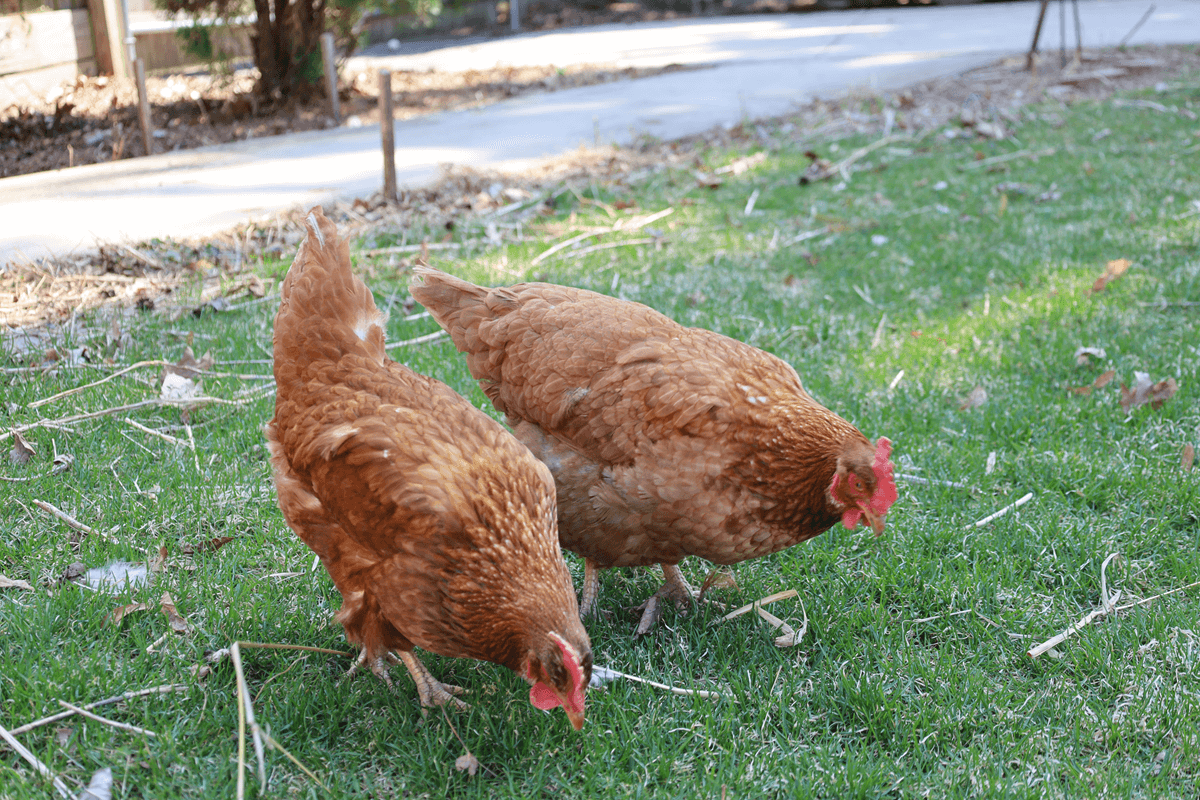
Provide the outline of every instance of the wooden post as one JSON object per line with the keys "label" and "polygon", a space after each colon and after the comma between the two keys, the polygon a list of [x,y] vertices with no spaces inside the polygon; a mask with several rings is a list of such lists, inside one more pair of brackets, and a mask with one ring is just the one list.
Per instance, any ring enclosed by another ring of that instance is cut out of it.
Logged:
{"label": "wooden post", "polygon": [[334,34],[327,32],[322,34],[320,38],[326,83],[327,94],[329,98],[332,115],[336,124],[340,124],[341,120],[338,93],[338,78],[334,54]]}
{"label": "wooden post", "polygon": [[103,74],[110,74],[118,78],[127,78],[131,75],[127,55],[127,48],[124,42],[126,33],[122,25],[122,16],[119,0],[88,0],[88,8],[92,29],[98,70]]}
{"label": "wooden post", "polygon": [[1027,55],[1026,69],[1033,72],[1035,64],[1035,56],[1049,0],[1041,0],[1041,2],[1030,49]]}
{"label": "wooden post", "polygon": [[150,111],[145,78],[145,66],[143,58],[137,58],[134,63],[135,69],[135,78],[138,92],[139,118],[144,148],[144,155],[151,155],[153,151],[153,141]]}
{"label": "wooden post", "polygon": [[397,202],[397,193],[394,142],[393,102],[390,70],[380,69],[379,74],[381,125],[381,138],[383,157],[383,173],[384,179],[383,192],[385,202],[390,203]]}

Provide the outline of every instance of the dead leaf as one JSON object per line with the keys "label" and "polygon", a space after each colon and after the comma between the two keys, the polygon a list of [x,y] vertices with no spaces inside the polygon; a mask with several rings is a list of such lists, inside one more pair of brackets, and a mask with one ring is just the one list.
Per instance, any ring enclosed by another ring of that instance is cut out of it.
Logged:
{"label": "dead leaf", "polygon": [[0,574],[0,589],[5,588],[14,588],[28,590],[32,590],[33,588],[29,583],[23,580],[16,580],[8,578],[2,574]]}
{"label": "dead leaf", "polygon": [[625,210],[637,208],[638,204],[636,200],[619,200],[613,203],[613,208],[617,210]]}
{"label": "dead leaf", "polygon": [[804,185],[824,180],[837,173],[833,164],[828,160],[821,157],[813,151],[806,151],[804,155],[810,159],[810,164],[801,175],[799,179],[799,184]]}
{"label": "dead leaf", "polygon": [[78,796],[76,800],[111,800],[112,794],[113,776],[111,767],[105,767],[95,772],[86,788]]}
{"label": "dead leaf", "polygon": [[233,537],[225,536],[219,536],[195,545],[185,544],[181,546],[181,551],[186,555],[191,555],[200,552],[217,550],[233,540]]}
{"label": "dead leaf", "polygon": [[1094,356],[1098,359],[1102,359],[1106,357],[1106,351],[1100,347],[1078,347],[1074,354],[1075,359],[1078,366],[1085,366],[1090,364],[1090,358]]}
{"label": "dead leaf", "polygon": [[160,392],[161,399],[169,401],[186,401],[202,396],[202,383],[180,375],[171,373],[165,376]]}
{"label": "dead leaf", "polygon": [[118,625],[126,615],[135,612],[149,610],[150,606],[140,602],[115,608],[105,616],[103,624],[108,625]]}
{"label": "dead leaf", "polygon": [[168,552],[165,545],[160,545],[160,548],[147,559],[147,567],[150,574],[156,574],[164,572],[168,558]]}
{"label": "dead leaf", "polygon": [[1184,472],[1190,473],[1193,468],[1195,456],[1194,446],[1190,443],[1184,445],[1181,458],[1181,466]]}
{"label": "dead leaf", "polygon": [[230,653],[229,648],[224,648],[217,650],[204,653],[204,663],[195,665],[188,669],[197,680],[202,680],[212,673],[215,667],[229,657]]}
{"label": "dead leaf", "polygon": [[1098,293],[1104,290],[1109,283],[1117,279],[1123,275],[1131,265],[1131,261],[1122,258],[1110,261],[1106,265],[1105,271],[1095,282],[1091,290],[1092,293]]}
{"label": "dead leaf", "polygon": [[466,771],[470,777],[474,777],[480,768],[480,764],[477,758],[468,751],[463,755],[458,757],[455,762],[455,767],[459,772]]}
{"label": "dead leaf", "polygon": [[36,450],[23,436],[19,431],[12,429],[11,433],[13,440],[13,445],[9,455],[10,462],[14,465],[23,465],[28,463],[36,454]]}
{"label": "dead leaf", "polygon": [[75,462],[74,455],[67,453],[60,453],[54,457],[52,464],[51,474],[60,474],[70,470]]}
{"label": "dead leaf", "polygon": [[719,188],[723,183],[721,178],[699,171],[694,172],[697,184],[700,188],[715,189]]}
{"label": "dead leaf", "polygon": [[88,570],[85,564],[77,561],[70,564],[59,577],[56,584],[61,584],[65,582],[71,581],[85,574]]}
{"label": "dead leaf", "polygon": [[733,575],[729,572],[720,568],[714,568],[708,574],[699,591],[698,600],[702,600],[709,589],[730,589],[737,590],[739,587]]}
{"label": "dead leaf", "polygon": [[1178,388],[1177,382],[1172,378],[1167,378],[1157,383],[1152,384],[1148,373],[1137,371],[1135,375],[1135,386],[1131,389],[1123,383],[1120,385],[1121,391],[1120,405],[1128,414],[1134,408],[1149,403],[1152,409],[1160,408],[1163,404],[1175,394]]}
{"label": "dead leaf", "polygon": [[1089,395],[1093,389],[1100,389],[1109,384],[1115,376],[1115,370],[1109,369],[1096,378],[1092,384],[1080,387],[1069,387],[1068,391],[1077,395]]}
{"label": "dead leaf", "polygon": [[167,616],[171,629],[177,633],[184,634],[190,632],[190,625],[178,612],[170,593],[164,593],[160,601],[161,609],[163,613]]}
{"label": "dead leaf", "polygon": [[175,364],[167,367],[163,375],[164,379],[169,375],[176,375],[190,379],[198,377],[201,372],[210,370],[215,365],[215,360],[210,351],[206,351],[204,355],[198,360],[195,358],[193,349],[190,345],[185,345],[183,354],[179,361]]}
{"label": "dead leaf", "polygon": [[982,406],[988,400],[988,395],[985,389],[981,386],[975,386],[969,393],[964,401],[960,404],[959,409],[961,411],[973,409]]}

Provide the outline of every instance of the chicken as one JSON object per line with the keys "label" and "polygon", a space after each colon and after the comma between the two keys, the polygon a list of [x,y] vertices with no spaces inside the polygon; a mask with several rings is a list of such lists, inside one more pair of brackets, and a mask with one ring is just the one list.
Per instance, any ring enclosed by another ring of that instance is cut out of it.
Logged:
{"label": "chicken", "polygon": [[266,430],[279,505],[289,526],[319,556],[343,597],[338,616],[348,640],[363,647],[359,660],[390,685],[386,663],[396,651],[414,679],[422,706],[462,703],[452,696],[462,690],[436,681],[412,652],[414,645],[442,655],[492,661],[514,670],[531,684],[530,701],[541,710],[562,706],[576,730],[582,727],[592,663],[590,640],[580,620],[572,583],[557,540],[555,491],[551,473],[502,427],[448,387],[387,358],[384,347],[384,315],[378,311],[368,288],[352,274],[348,248],[318,207],[306,216],[307,235],[284,282],[274,330],[274,368],[277,385],[276,413]]}
{"label": "chicken", "polygon": [[586,558],[581,611],[592,613],[599,589],[599,569],[660,563],[666,583],[648,602],[637,632],[648,632],[661,612],[661,597],[685,604],[694,596],[677,564],[692,554],[719,564],[730,564],[773,553],[820,534],[840,520],[851,530],[865,519],[879,535],[897,494],[889,458],[892,443],[881,437],[874,446],[857,428],[807,395],[795,370],[777,357],[711,331],[685,327],[646,306],[572,288],[535,282],[487,290],[431,268],[416,268],[411,291],[466,354],[469,370],[524,444],[551,469],[557,485],[560,544]]}

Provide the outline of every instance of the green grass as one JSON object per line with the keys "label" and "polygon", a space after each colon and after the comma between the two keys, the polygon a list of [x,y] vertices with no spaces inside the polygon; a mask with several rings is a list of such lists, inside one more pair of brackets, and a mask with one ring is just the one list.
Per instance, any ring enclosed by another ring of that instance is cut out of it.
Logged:
{"label": "green grass", "polygon": [[[1110,552],[1123,556],[1106,571],[1110,588],[1141,599],[1200,580],[1200,471],[1182,472],[1181,447],[1200,443],[1200,308],[1177,303],[1200,301],[1200,137],[1187,116],[1103,102],[1029,109],[1013,141],[974,142],[934,135],[875,151],[847,184],[798,185],[808,146],[835,160],[872,140],[864,136],[798,145],[773,124],[767,161],[712,190],[698,187],[691,168],[662,167],[639,181],[558,193],[554,216],[524,221],[525,242],[467,246],[459,258],[435,253],[432,264],[490,284],[515,281],[514,273],[610,292],[777,353],[797,368],[810,392],[873,437],[890,436],[899,470],[971,489],[903,483],[883,538],[838,527],[804,545],[733,568],[741,589],[724,599],[740,604],[790,586],[800,590],[811,625],[798,648],[778,650],[767,627],[749,615],[718,625],[715,610],[668,616],[656,634],[637,641],[629,612],[657,583],[644,569],[605,572],[600,603],[612,615],[589,626],[598,664],[680,686],[726,690],[725,701],[679,697],[624,680],[590,694],[587,727],[576,735],[563,716],[532,710],[522,680],[498,666],[427,656],[435,675],[470,689],[471,709],[452,719],[488,772],[470,779],[452,767],[463,748],[440,713],[420,714],[408,675],[396,669],[396,695],[370,676],[341,680],[347,658],[250,649],[243,654],[259,720],[338,797],[401,797],[1194,798],[1200,790],[1200,588],[1183,592],[1096,622],[1036,662],[1025,654],[1099,604],[1101,563]],[[36,588],[0,590],[0,724],[9,729],[75,704],[164,683],[188,683],[189,691],[96,710],[161,734],[153,740],[74,718],[22,735],[21,741],[74,787],[103,765],[114,768],[116,797],[232,797],[238,729],[233,671],[227,663],[199,683],[188,672],[206,653],[240,639],[344,649],[335,589],[276,509],[260,431],[274,404],[261,391],[250,404],[191,412],[196,452],[143,434],[121,420],[126,416],[186,440],[177,409],[145,409],[27,433],[39,456],[25,468],[5,463],[0,474],[18,478],[47,472],[53,452],[74,454],[73,470],[0,487],[0,573]],[[211,347],[221,371],[269,373],[269,352],[273,303],[217,314],[119,313],[127,343],[111,348],[112,313],[94,313],[53,333],[45,346],[80,347],[122,363],[179,356],[188,333],[198,353]],[[6,428],[153,397],[153,369],[30,410],[27,404],[102,377],[108,366],[2,374]],[[547,228],[611,224],[601,202],[637,201],[622,217],[673,207],[673,214],[650,225],[662,243],[529,262],[554,241]],[[108,596],[56,581],[71,562],[141,561],[164,544],[171,560],[150,586]],[[1111,368],[1128,384],[1137,370],[1178,380],[1179,393],[1160,409],[1120,410],[1118,381],[1085,397],[1067,393]],[[493,411],[446,342],[394,353]],[[44,798],[49,788],[7,748],[0,756],[0,798]],[[269,796],[326,796],[280,753],[268,751]],[[370,266],[379,303],[404,300],[405,275],[383,256]],[[72,546],[68,529],[33,506],[45,499],[120,542],[89,536]],[[169,590],[193,630],[146,652],[169,628],[156,603]],[[1152,98],[1165,105],[1200,110],[1195,77]],[[1055,155],[963,171],[978,158],[1050,147]],[[1130,272],[1097,295],[1088,291],[1109,259],[1131,259]],[[389,338],[404,339],[436,330],[431,320],[406,321],[396,305]],[[762,147],[736,144],[700,151],[709,170]],[[265,382],[207,377],[206,394],[229,398]],[[1029,491],[1035,500],[981,529],[971,524]],[[104,624],[113,607],[142,600],[155,608]],[[231,535],[225,548],[185,555],[183,546]],[[984,406],[962,412],[960,402],[975,385],[989,393]],[[478,243],[484,223],[461,220],[454,236]],[[1103,346],[1107,357],[1077,367],[1076,347]],[[771,610],[799,625],[799,605],[789,600]],[[691,560],[684,571],[698,583],[707,566]],[[400,234],[381,232],[368,244],[385,246]],[[828,227],[830,232],[793,244],[796,235]],[[262,273],[281,276],[287,263],[268,263]],[[757,189],[756,214],[742,214]]]}

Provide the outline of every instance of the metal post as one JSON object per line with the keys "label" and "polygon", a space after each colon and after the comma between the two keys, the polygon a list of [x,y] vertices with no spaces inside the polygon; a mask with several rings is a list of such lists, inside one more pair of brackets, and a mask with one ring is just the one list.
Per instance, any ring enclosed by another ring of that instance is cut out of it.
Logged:
{"label": "metal post", "polygon": [[397,190],[394,145],[393,102],[390,70],[380,69],[379,74],[380,104],[381,120],[381,139],[383,158],[383,173],[384,179],[383,192],[385,202],[391,203],[397,201]]}
{"label": "metal post", "polygon": [[338,78],[334,54],[334,36],[331,32],[322,33],[320,38],[327,93],[330,103],[332,115],[336,124],[340,124],[341,120],[338,93]]}
{"label": "metal post", "polygon": [[[124,42],[126,50],[126,61],[125,66],[126,70],[132,67],[137,57],[136,52],[136,39],[130,27],[129,15],[128,0],[120,0],[120,4],[122,20],[122,28],[124,36]],[[130,77],[127,71],[123,77]]]}
{"label": "metal post", "polygon": [[511,29],[514,31],[520,31],[520,15],[519,0],[510,0],[510,17]]}
{"label": "metal post", "polygon": [[144,147],[144,155],[151,155],[153,151],[152,146],[153,142],[150,112],[145,79],[145,65],[143,59],[139,58],[134,60],[135,78],[138,94],[139,121],[142,133],[142,139]]}

